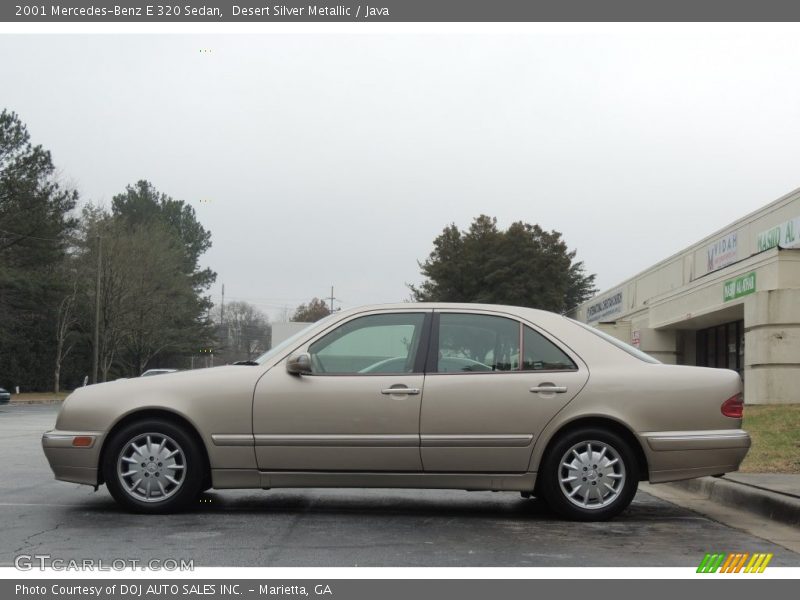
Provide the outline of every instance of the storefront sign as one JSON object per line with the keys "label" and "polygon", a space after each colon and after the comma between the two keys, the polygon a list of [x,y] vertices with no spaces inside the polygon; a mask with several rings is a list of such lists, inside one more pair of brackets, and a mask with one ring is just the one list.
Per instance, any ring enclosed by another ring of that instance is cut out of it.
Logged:
{"label": "storefront sign", "polygon": [[760,252],[774,247],[789,248],[800,248],[800,217],[796,217],[758,234],[757,243],[757,251]]}
{"label": "storefront sign", "polygon": [[733,279],[728,280],[724,282],[723,291],[723,301],[727,302],[755,292],[756,288],[756,272],[751,272]]}
{"label": "storefront sign", "polygon": [[620,290],[602,298],[587,307],[587,322],[592,322],[601,320],[614,315],[622,313],[623,309],[623,292]]}
{"label": "storefront sign", "polygon": [[631,333],[631,345],[637,348],[641,347],[640,346],[640,330],[633,330]]}
{"label": "storefront sign", "polygon": [[718,240],[707,247],[707,254],[708,262],[707,271],[711,272],[733,263],[737,257],[737,233],[734,232]]}

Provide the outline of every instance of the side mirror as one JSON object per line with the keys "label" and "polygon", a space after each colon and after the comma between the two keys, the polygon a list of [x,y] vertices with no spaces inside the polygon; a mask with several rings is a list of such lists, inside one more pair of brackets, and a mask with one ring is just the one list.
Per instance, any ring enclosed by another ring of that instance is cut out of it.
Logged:
{"label": "side mirror", "polygon": [[303,352],[303,353],[292,354],[287,358],[286,365],[286,369],[289,374],[297,375],[310,374],[312,373],[311,364],[311,359],[308,353]]}

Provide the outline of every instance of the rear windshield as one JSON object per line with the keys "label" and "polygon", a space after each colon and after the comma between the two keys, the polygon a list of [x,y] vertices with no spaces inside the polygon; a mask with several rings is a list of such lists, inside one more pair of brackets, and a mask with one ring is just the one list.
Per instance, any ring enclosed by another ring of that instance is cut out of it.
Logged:
{"label": "rear windshield", "polygon": [[598,336],[613,345],[638,359],[651,364],[662,364],[658,360],[634,347],[598,329],[572,319],[569,320]]}

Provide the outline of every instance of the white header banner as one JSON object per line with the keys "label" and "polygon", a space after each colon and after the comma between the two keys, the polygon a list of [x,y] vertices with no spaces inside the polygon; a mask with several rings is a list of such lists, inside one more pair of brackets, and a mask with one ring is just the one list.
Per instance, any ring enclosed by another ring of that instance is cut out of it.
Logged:
{"label": "white header banner", "polygon": [[623,294],[622,290],[617,290],[593,302],[587,307],[586,318],[587,322],[592,322],[599,321],[623,312]]}

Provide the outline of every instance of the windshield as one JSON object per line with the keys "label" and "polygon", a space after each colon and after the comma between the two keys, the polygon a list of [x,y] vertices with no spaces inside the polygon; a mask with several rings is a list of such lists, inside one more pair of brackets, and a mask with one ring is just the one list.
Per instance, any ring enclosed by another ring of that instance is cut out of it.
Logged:
{"label": "windshield", "polygon": [[571,319],[567,319],[600,337],[613,345],[638,359],[651,364],[662,364],[658,360],[651,356],[630,345],[625,343],[618,339],[598,329],[578,321]]}
{"label": "windshield", "polygon": [[310,324],[272,348],[257,358],[256,358],[254,362],[261,364],[272,358],[288,348],[299,339],[308,333],[312,329],[332,319],[335,313],[333,313],[315,322]]}

